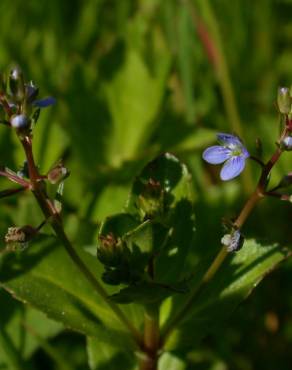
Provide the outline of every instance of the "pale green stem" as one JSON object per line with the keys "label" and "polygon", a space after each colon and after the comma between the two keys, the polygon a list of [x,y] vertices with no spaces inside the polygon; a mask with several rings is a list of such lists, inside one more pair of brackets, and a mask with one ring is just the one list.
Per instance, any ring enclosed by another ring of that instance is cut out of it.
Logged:
{"label": "pale green stem", "polygon": [[0,345],[6,356],[6,360],[8,365],[9,365],[9,369],[18,370],[24,370],[24,367],[23,362],[20,355],[14,346],[10,338],[7,334],[4,328],[2,328],[4,327],[0,328]]}
{"label": "pale green stem", "polygon": [[144,321],[144,338],[143,353],[140,354],[139,359],[139,370],[157,370],[158,362],[158,353],[160,346],[160,340],[159,317],[159,305],[152,305],[145,308]]}
{"label": "pale green stem", "polygon": [[[198,284],[194,288],[186,301],[174,315],[163,329],[161,336],[162,336],[161,345],[163,345],[175,327],[186,318],[190,309],[201,292],[207,284],[211,281],[222,265],[229,253],[228,254],[227,247],[223,246]],[[267,179],[273,167],[279,159],[282,153],[282,149],[277,148],[267,163],[263,166],[261,175],[256,188],[247,201],[233,224],[236,228],[240,229],[244,224],[258,202],[264,198],[265,190],[267,183]],[[284,138],[287,134],[287,129],[286,127],[280,137],[280,140]]]}

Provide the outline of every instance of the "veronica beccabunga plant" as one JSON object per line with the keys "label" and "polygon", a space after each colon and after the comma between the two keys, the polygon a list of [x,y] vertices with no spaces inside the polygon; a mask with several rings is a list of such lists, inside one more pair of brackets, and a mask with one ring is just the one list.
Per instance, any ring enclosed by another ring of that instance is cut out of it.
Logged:
{"label": "veronica beccabunga plant", "polygon": [[[283,126],[274,152],[267,162],[251,155],[239,137],[232,134],[220,133],[216,136],[220,145],[208,147],[203,154],[203,159],[210,164],[224,164],[219,175],[223,181],[231,180],[241,174],[248,160],[255,160],[260,166],[261,172],[257,186],[236,218],[224,224],[226,232],[222,239],[222,247],[211,261],[200,255],[194,242],[196,233],[194,191],[191,176],[186,166],[173,154],[163,153],[145,166],[134,180],[127,203],[121,212],[108,217],[99,225],[96,256],[86,253],[81,246],[73,246],[64,228],[61,197],[69,172],[61,161],[45,174],[41,173],[33,153],[34,129],[42,109],[56,102],[52,97],[38,99],[39,88],[32,82],[26,82],[20,69],[14,67],[1,86],[0,99],[3,129],[12,129],[25,153],[25,163],[20,171],[11,170],[2,163],[0,175],[17,184],[17,188],[2,189],[0,193],[1,198],[27,191],[33,194],[43,214],[43,218],[38,225],[12,225],[5,236],[7,247],[1,255],[1,267],[0,284],[17,298],[30,304],[66,326],[85,334],[88,340],[91,368],[95,369],[92,358],[98,358],[103,343],[113,347],[118,354],[130,354],[123,368],[134,368],[137,361],[140,370],[163,369],[163,357],[183,351],[218,326],[240,301],[244,299],[268,271],[289,255],[287,251],[273,244],[264,248],[253,239],[244,240],[241,228],[258,202],[268,196],[290,201],[290,194],[281,191],[292,183],[292,175],[287,173],[276,187],[269,188],[269,177],[274,166],[285,151],[291,150],[292,121],[291,114],[291,99],[289,89],[281,88],[278,94],[278,105]],[[56,248],[47,249],[42,243],[41,230],[45,224],[50,224],[57,241]],[[53,195],[47,191],[49,184],[56,187]],[[6,338],[3,334],[0,339],[5,342]],[[64,250],[70,258],[66,260]]]}

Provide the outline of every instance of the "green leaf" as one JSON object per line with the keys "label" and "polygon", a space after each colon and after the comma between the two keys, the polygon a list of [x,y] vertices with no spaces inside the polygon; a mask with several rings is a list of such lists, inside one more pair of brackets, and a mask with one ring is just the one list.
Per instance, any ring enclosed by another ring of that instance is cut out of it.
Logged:
{"label": "green leaf", "polygon": [[185,370],[187,367],[187,365],[183,359],[181,359],[173,354],[169,352],[164,352],[161,356],[159,360],[158,366],[158,370]]}
{"label": "green leaf", "polygon": [[180,72],[182,82],[182,86],[183,90],[186,109],[186,118],[189,123],[193,123],[196,115],[194,98],[193,79],[194,68],[193,63],[192,46],[194,38],[194,34],[192,26],[191,21],[190,15],[187,6],[179,6],[178,13],[178,65]]}
{"label": "green leaf", "polygon": [[166,152],[148,164],[137,177],[133,185],[126,209],[137,217],[141,217],[141,212],[139,209],[141,196],[144,197],[145,192],[150,181],[159,184],[161,188],[163,208],[157,221],[165,224],[169,231],[168,235],[161,239],[161,245],[155,247],[155,250],[160,252],[155,261],[157,274],[156,279],[161,282],[172,283],[174,278],[178,281],[182,279],[185,262],[191,244],[195,229],[194,222],[193,198],[194,198],[191,176],[186,166],[182,163],[173,155]]}
{"label": "green leaf", "polygon": [[136,284],[120,290],[119,292],[109,297],[113,300],[118,303],[127,303],[136,302],[142,304],[150,304],[160,302],[164,299],[174,294],[180,293],[180,294],[188,292],[188,287],[185,282],[181,282],[171,285],[164,285],[157,283],[149,281],[143,281]]}
{"label": "green leaf", "polygon": [[[23,253],[6,255],[3,261],[0,280],[2,286],[17,298],[26,303],[27,302],[45,313],[49,317],[61,322],[67,327],[91,336],[97,336],[102,341],[107,341],[125,346],[130,344],[128,336],[125,329],[115,315],[95,291],[73,263],[62,247],[51,238],[40,239],[34,243]],[[97,259],[82,251],[77,252],[99,280],[101,267]],[[138,308],[133,306],[128,308],[127,314],[131,312],[133,324],[138,326],[142,316]]]}
{"label": "green leaf", "polygon": [[[14,299],[6,292],[2,289],[0,289],[0,302],[1,312],[0,323],[1,329],[5,330],[6,334],[10,338],[12,345],[22,358],[27,359],[38,348],[40,344],[37,338],[28,331],[25,327],[32,327],[37,334],[43,339],[54,337],[57,334],[63,329],[62,325],[52,320],[50,320],[42,313],[29,306],[21,304]],[[4,358],[3,350],[0,345],[0,359]]]}
{"label": "green leaf", "polygon": [[[238,252],[230,256],[212,280],[194,302],[181,325],[175,330],[169,339],[166,348],[171,349],[186,348],[195,344],[212,331],[218,330],[226,318],[231,314],[238,304],[248,296],[264,277],[284,259],[288,257],[288,251],[276,245],[262,245],[252,239],[246,241],[244,247]],[[179,309],[187,297],[179,301],[175,297],[173,302],[175,310]],[[193,286],[199,282],[194,280]]]}
{"label": "green leaf", "polygon": [[136,228],[139,224],[138,220],[133,217],[132,215],[125,213],[121,213],[111,216],[107,217],[100,227],[99,235],[101,235],[105,236],[111,233],[116,237],[122,237],[127,233],[132,230]]}
{"label": "green leaf", "polygon": [[163,68],[159,68],[156,76],[152,76],[141,56],[135,49],[129,49],[126,54],[124,63],[120,69],[115,75],[112,81],[106,85],[106,95],[109,108],[113,122],[113,128],[109,143],[109,159],[112,165],[119,166],[124,160],[132,158],[139,153],[141,149],[149,137],[153,130],[154,119],[157,114],[162,100],[166,74],[168,70],[169,64],[167,59]]}
{"label": "green leaf", "polygon": [[88,361],[90,370],[108,370],[125,369],[129,370],[134,369],[135,365],[135,358],[133,352],[127,352],[126,349],[122,351],[119,348],[115,347],[108,343],[102,343],[96,338],[87,337],[87,347]]}

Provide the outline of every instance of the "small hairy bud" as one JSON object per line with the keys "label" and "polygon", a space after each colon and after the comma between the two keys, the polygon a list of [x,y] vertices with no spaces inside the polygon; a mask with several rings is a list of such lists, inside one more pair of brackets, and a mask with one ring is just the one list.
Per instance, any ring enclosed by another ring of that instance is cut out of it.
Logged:
{"label": "small hairy bud", "polygon": [[292,149],[292,138],[291,136],[287,136],[281,141],[280,146],[280,148],[287,151],[291,151]]}
{"label": "small hairy bud", "polygon": [[26,226],[18,227],[12,227],[8,228],[8,230],[5,236],[5,242],[9,245],[25,245],[37,234],[37,230],[31,226],[29,225],[24,225]]}
{"label": "small hairy bud", "polygon": [[145,214],[146,218],[153,218],[162,213],[164,205],[164,191],[159,181],[155,181],[154,179],[150,178],[144,186],[143,192],[139,195],[137,203],[138,208]]}
{"label": "small hairy bud", "polygon": [[116,267],[120,265],[123,260],[123,256],[124,252],[123,244],[120,238],[116,238],[112,233],[110,233],[106,235],[100,235],[99,238],[99,242],[97,252],[97,256],[100,261],[105,265],[111,267]]}
{"label": "small hairy bud", "polygon": [[235,252],[239,251],[242,247],[244,242],[244,238],[240,232],[239,230],[234,230],[229,234],[225,234],[221,240],[222,244],[226,246],[228,252]]}
{"label": "small hairy bud", "polygon": [[59,163],[49,171],[47,175],[48,179],[51,184],[57,184],[64,180],[65,178],[69,176],[69,174],[70,174],[68,170],[62,163]]}
{"label": "small hairy bud", "polygon": [[291,100],[289,88],[285,87],[280,87],[278,90],[277,102],[280,113],[285,114],[289,114],[291,109]]}
{"label": "small hairy bud", "polygon": [[16,115],[12,117],[10,122],[12,126],[13,127],[17,129],[24,129],[29,127],[30,122],[29,118],[25,115],[23,114],[19,114],[21,115]]}

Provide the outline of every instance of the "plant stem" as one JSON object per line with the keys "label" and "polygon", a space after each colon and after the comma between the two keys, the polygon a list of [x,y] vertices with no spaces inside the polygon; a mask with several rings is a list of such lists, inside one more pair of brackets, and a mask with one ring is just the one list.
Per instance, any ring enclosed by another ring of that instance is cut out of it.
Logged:
{"label": "plant stem", "polygon": [[[162,345],[163,345],[174,328],[186,317],[189,310],[203,289],[213,278],[225,260],[228,254],[227,248],[223,246],[198,284],[194,288],[186,301],[165,327],[162,332]],[[238,230],[242,227],[259,200],[263,199],[265,195],[265,190],[267,183],[267,179],[271,170],[281,156],[282,152],[281,148],[277,148],[269,161],[264,166],[259,180],[255,190],[248,199],[237,218],[233,224]],[[281,135],[280,140],[288,133],[287,128],[286,127]]]}
{"label": "plant stem", "polygon": [[34,161],[31,142],[27,137],[21,140],[27,159],[32,191],[44,215],[53,229],[57,237],[63,245],[72,260],[96,291],[108,305],[133,336],[136,343],[140,348],[143,344],[143,340],[139,332],[128,319],[120,308],[113,302],[109,299],[106,291],[98,281],[92,272],[88,269],[86,265],[79,256],[69,240],[64,230],[61,219],[52,202],[47,195],[37,168]]}
{"label": "plant stem", "polygon": [[158,352],[160,345],[159,317],[159,307],[155,305],[150,305],[145,308],[144,325],[144,339],[143,352],[140,357],[139,366],[139,370],[156,370],[158,362]]}
{"label": "plant stem", "polygon": [[21,357],[20,356],[10,338],[3,327],[1,327],[0,330],[0,344],[2,349],[3,349],[6,356],[6,360],[9,366],[9,368],[16,370],[23,370],[24,368]]}
{"label": "plant stem", "polygon": [[22,188],[12,189],[8,189],[1,191],[0,192],[0,198],[8,197],[19,193],[20,192],[25,191],[23,190],[27,190],[27,188],[21,187]]}

